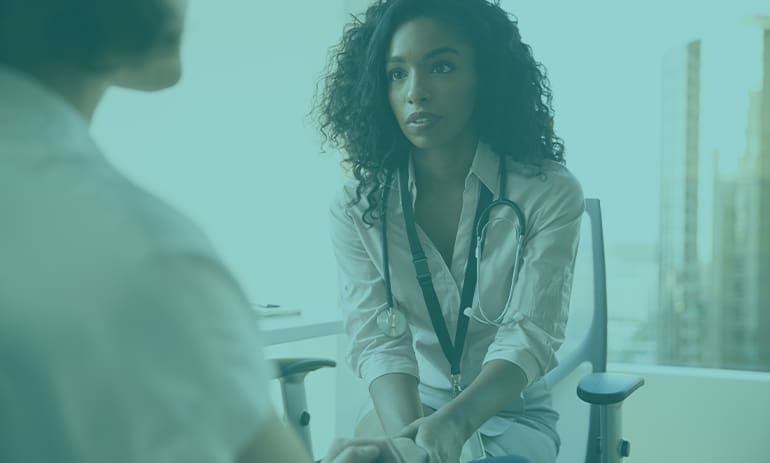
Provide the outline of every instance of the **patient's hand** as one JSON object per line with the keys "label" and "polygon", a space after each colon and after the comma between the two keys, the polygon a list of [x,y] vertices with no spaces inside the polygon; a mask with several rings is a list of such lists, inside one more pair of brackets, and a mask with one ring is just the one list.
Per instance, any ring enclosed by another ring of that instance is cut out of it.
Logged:
{"label": "patient's hand", "polygon": [[408,438],[381,438],[379,439],[357,439],[353,440],[339,439],[334,442],[323,463],[427,463],[427,453]]}
{"label": "patient's hand", "polygon": [[390,460],[383,458],[382,463],[428,463],[428,455],[426,451],[420,447],[416,445],[414,441],[408,438],[397,437],[395,438],[389,439],[394,454],[390,456]]}

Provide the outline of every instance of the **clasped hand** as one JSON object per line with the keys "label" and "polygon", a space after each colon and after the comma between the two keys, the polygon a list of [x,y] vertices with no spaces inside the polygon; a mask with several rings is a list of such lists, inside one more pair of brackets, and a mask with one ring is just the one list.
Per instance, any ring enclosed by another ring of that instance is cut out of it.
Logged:
{"label": "clasped hand", "polygon": [[468,437],[461,427],[454,421],[443,416],[439,411],[431,415],[416,420],[403,429],[397,436],[412,439],[417,446],[425,450],[428,458],[428,463],[458,463],[464,444]]}
{"label": "clasped hand", "polygon": [[412,440],[404,437],[396,437],[391,439],[387,438],[347,440],[343,439],[335,441],[322,463],[429,463],[426,452],[415,444]]}

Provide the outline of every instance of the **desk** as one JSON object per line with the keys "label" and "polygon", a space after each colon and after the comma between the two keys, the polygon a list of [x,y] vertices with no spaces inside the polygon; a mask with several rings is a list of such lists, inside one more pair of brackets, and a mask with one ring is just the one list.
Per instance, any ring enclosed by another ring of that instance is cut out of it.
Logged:
{"label": "desk", "polygon": [[264,345],[271,345],[280,344],[339,334],[343,332],[343,322],[340,314],[335,310],[303,310],[301,315],[260,318],[259,322]]}

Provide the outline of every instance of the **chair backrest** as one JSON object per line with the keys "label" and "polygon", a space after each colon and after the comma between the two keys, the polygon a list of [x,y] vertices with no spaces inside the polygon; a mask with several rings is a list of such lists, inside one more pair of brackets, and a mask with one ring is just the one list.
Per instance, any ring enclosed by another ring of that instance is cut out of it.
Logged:
{"label": "chair backrest", "polygon": [[[585,199],[585,215],[582,222],[580,243],[576,261],[569,315],[565,341],[557,355],[559,364],[545,376],[546,383],[553,392],[554,407],[561,415],[558,427],[562,445],[557,463],[583,461],[593,463],[596,457],[594,450],[600,434],[598,409],[583,402],[576,396],[576,387],[581,377],[588,373],[606,371],[607,355],[607,312],[606,277],[602,222],[599,199]],[[585,455],[584,461],[580,459],[579,455]],[[580,432],[586,429],[587,435]]]}

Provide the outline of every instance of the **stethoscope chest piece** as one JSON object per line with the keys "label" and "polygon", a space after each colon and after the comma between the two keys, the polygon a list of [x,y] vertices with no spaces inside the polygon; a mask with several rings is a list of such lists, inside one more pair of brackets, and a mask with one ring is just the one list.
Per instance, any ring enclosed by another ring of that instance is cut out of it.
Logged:
{"label": "stethoscope chest piece", "polygon": [[405,315],[401,311],[391,308],[388,309],[381,312],[377,317],[377,324],[379,328],[386,336],[394,338],[402,336],[406,333],[408,325]]}

